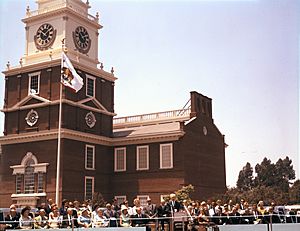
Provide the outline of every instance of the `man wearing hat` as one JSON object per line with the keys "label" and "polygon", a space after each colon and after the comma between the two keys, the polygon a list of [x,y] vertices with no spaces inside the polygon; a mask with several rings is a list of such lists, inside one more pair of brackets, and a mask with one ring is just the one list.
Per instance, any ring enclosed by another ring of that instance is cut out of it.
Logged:
{"label": "man wearing hat", "polygon": [[6,224],[6,228],[9,229],[17,229],[19,226],[20,213],[16,211],[16,207],[13,203],[10,207],[10,211],[8,215],[5,218]]}
{"label": "man wearing hat", "polygon": [[151,201],[151,199],[149,196],[147,200],[147,204],[144,208],[144,212],[146,216],[147,215],[149,218],[153,218],[156,217],[157,213],[157,207],[155,203],[154,205]]}

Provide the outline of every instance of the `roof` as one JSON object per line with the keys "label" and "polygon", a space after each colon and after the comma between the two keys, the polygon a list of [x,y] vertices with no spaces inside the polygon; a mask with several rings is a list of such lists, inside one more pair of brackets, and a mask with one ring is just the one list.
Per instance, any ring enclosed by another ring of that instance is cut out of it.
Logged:
{"label": "roof", "polygon": [[113,132],[113,137],[116,138],[123,138],[121,137],[131,138],[144,136],[148,136],[164,134],[164,135],[169,134],[177,133],[178,132],[182,132],[180,125],[180,122],[172,122],[168,123],[156,124],[152,125],[140,126],[126,128],[114,129]]}

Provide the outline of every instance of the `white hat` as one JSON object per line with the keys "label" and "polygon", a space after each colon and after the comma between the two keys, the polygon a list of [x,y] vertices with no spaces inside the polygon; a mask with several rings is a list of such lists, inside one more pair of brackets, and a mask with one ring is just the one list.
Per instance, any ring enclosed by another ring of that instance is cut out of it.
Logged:
{"label": "white hat", "polygon": [[129,209],[124,205],[121,206],[121,211]]}

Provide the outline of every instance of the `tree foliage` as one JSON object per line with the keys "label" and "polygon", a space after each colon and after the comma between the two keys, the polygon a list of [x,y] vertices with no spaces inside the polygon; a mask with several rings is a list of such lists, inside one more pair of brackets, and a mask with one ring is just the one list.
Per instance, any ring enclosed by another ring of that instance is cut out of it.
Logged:
{"label": "tree foliage", "polygon": [[255,169],[256,176],[254,179],[253,173],[253,169],[249,163],[246,164],[239,173],[238,179],[235,187],[228,189],[224,195],[218,195],[218,199],[222,199],[223,203],[231,199],[236,203],[242,199],[246,200],[251,203],[255,203],[260,200],[264,200],[268,204],[273,201],[278,204],[287,204],[300,203],[300,180],[298,180],[293,183],[292,182],[295,178],[295,172],[293,168],[292,161],[288,156],[283,159],[280,158],[275,164],[265,157],[260,164],[256,164]]}
{"label": "tree foliage", "polygon": [[254,180],[254,183],[256,187],[264,186],[269,187],[276,185],[275,169],[275,165],[271,163],[271,160],[270,160],[265,157],[261,163],[262,164],[257,164],[255,167],[255,171],[257,174],[257,175]]}
{"label": "tree foliage", "polygon": [[245,166],[243,168],[239,173],[237,184],[237,188],[241,191],[247,191],[252,189],[253,185],[253,168],[252,168],[250,163],[248,161]]}
{"label": "tree foliage", "polygon": [[[194,186],[190,184],[186,186],[184,186],[180,189],[174,192],[178,200],[179,201],[181,202],[186,201],[188,203],[192,202],[191,201],[191,199],[190,194],[194,192]],[[167,200],[170,198],[168,197],[164,198]]]}
{"label": "tree foliage", "polygon": [[93,204],[97,204],[101,207],[105,207],[106,203],[107,203],[104,199],[102,194],[99,192],[94,192],[92,202]]}

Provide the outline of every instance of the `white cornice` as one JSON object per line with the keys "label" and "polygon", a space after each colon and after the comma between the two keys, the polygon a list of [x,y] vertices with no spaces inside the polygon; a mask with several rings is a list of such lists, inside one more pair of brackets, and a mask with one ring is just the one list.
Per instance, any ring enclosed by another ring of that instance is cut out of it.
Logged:
{"label": "white cornice", "polygon": [[[17,104],[10,108],[5,108],[1,109],[1,112],[11,112],[21,110],[25,110],[29,109],[45,107],[51,105],[55,105],[59,104],[59,100],[55,100],[53,101],[45,102],[27,105],[22,106],[18,106],[18,104]],[[77,107],[91,111],[95,112],[100,113],[111,116],[116,116],[116,114],[112,112],[107,111],[104,107],[104,109],[100,109],[89,106],[76,102],[71,101],[71,100],[64,99],[63,98],[62,103],[66,103],[65,104]],[[28,100],[27,96],[25,99]]]}
{"label": "white cornice", "polygon": [[[99,24],[96,20],[96,18],[90,15],[83,16],[83,15],[77,12],[76,12],[68,7],[61,7],[61,8],[48,11],[44,13],[40,13],[32,15],[26,18],[22,19],[22,23],[23,22],[27,24],[38,20],[43,19],[46,17],[53,17],[59,15],[67,14],[71,14],[73,16],[78,18],[78,17],[85,21],[94,27],[98,29],[101,29],[103,26]],[[35,12],[31,12],[31,13],[35,13],[40,11],[36,11]],[[93,18],[93,20],[92,20],[87,17]]]}
{"label": "white cornice", "polygon": [[[60,66],[61,60],[62,59],[54,59],[48,61],[40,62],[33,64],[20,66],[12,67],[8,70],[3,71],[2,73],[7,77],[28,72],[31,72],[43,69],[48,68],[59,66]],[[97,77],[102,78],[108,81],[114,82],[114,81],[118,79],[112,74],[103,70],[104,69],[93,68],[89,66],[87,66],[81,63],[74,60],[72,60],[72,63],[74,67],[89,74],[91,74]]]}
{"label": "white cornice", "polygon": [[[167,133],[166,132],[146,135],[142,135],[130,137],[114,138],[108,137],[87,133],[72,130],[68,129],[61,129],[61,138],[69,139],[84,142],[98,144],[108,146],[116,146],[133,144],[150,143],[170,141],[174,141],[177,140],[185,134],[184,132],[180,130]],[[32,142],[40,141],[57,139],[58,135],[58,129],[53,129],[53,130],[34,132],[18,134],[4,136],[0,137],[0,144],[3,145]]]}
{"label": "white cornice", "polygon": [[12,193],[11,198],[16,199],[23,199],[21,198],[35,199],[41,197],[45,197],[46,195],[46,193],[32,193],[28,194],[13,194]]}

